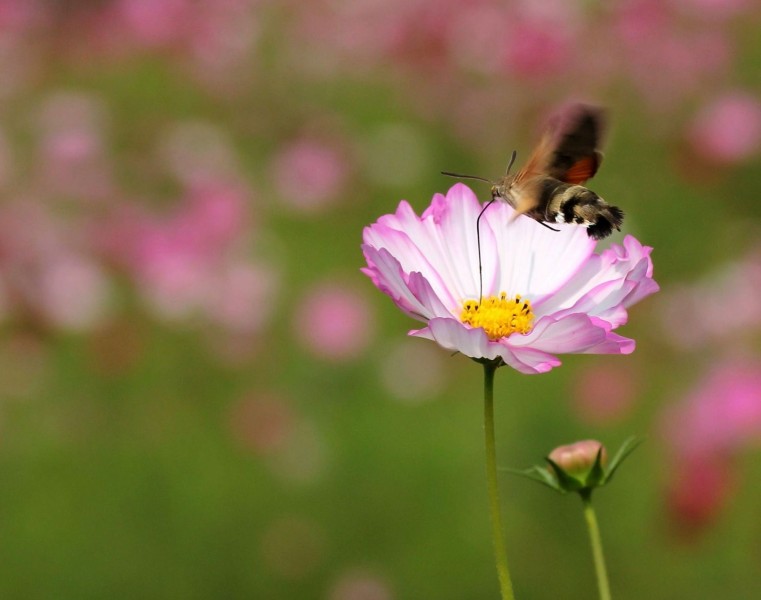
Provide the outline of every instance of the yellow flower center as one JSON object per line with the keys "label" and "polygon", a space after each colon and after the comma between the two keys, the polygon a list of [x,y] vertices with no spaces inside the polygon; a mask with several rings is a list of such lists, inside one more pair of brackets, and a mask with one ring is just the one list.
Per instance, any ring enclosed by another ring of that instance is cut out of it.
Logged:
{"label": "yellow flower center", "polygon": [[473,327],[483,328],[490,340],[497,340],[517,332],[523,334],[529,333],[533,326],[534,315],[529,300],[522,300],[520,294],[508,300],[506,292],[502,292],[499,296],[491,296],[483,299],[480,303],[476,300],[468,300],[464,301],[460,319],[464,323]]}

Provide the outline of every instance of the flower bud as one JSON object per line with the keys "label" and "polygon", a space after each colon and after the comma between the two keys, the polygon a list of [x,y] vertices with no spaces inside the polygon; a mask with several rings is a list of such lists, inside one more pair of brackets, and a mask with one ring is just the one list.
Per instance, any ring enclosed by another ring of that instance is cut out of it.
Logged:
{"label": "flower bud", "polygon": [[561,468],[569,475],[581,481],[585,480],[586,476],[593,468],[597,459],[598,453],[600,453],[600,460],[601,466],[607,465],[607,451],[601,442],[594,440],[584,440],[567,445],[556,447],[549,455],[549,459],[556,465]]}
{"label": "flower bud", "polygon": [[561,493],[576,492],[588,501],[593,489],[607,485],[620,465],[639,445],[643,441],[631,436],[621,445],[608,465],[607,451],[601,442],[594,440],[586,440],[558,447],[545,458],[550,467],[535,465],[528,469],[521,471],[508,469],[514,473],[535,480]]}

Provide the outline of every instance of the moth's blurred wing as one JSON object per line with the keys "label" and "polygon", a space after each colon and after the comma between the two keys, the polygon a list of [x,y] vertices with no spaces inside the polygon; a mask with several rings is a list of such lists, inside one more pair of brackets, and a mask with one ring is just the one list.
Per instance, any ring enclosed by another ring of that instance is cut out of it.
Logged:
{"label": "moth's blurred wing", "polygon": [[578,105],[561,119],[555,130],[555,144],[548,159],[546,174],[561,181],[572,184],[582,185],[597,172],[602,161],[602,154],[599,149],[605,128],[605,120],[604,113],[601,109],[584,105]]}

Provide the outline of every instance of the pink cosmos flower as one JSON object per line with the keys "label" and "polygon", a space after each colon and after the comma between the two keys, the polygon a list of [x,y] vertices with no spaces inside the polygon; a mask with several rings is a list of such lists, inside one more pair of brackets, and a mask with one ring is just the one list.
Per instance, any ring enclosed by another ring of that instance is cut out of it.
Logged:
{"label": "pink cosmos flower", "polygon": [[362,271],[408,315],[425,323],[423,328],[410,331],[410,335],[434,340],[441,346],[478,360],[499,361],[527,374],[543,373],[561,364],[556,353],[628,354],[634,350],[635,342],[612,331],[627,321],[627,307],[659,289],[652,277],[651,248],[645,247],[631,236],[599,254],[594,254],[595,244],[583,227],[562,224],[557,233],[530,219],[521,217],[511,223],[513,209],[505,203],[495,203],[484,213],[481,223],[481,247],[483,266],[483,296],[480,300],[476,220],[482,208],[474,193],[464,184],[456,184],[445,195],[435,194],[430,207],[419,218],[406,201],[402,201],[394,214],[385,215],[363,231],[363,251],[368,265]]}

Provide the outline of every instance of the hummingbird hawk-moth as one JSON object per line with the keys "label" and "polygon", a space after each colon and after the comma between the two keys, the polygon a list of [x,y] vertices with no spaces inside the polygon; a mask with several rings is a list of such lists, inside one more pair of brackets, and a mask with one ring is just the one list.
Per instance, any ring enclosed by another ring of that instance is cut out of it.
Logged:
{"label": "hummingbird hawk-moth", "polygon": [[491,187],[492,197],[504,200],[516,209],[516,215],[524,214],[540,222],[575,223],[586,227],[589,237],[600,240],[610,235],[614,228],[618,230],[623,220],[623,211],[618,207],[609,205],[598,195],[582,185],[597,172],[602,160],[602,155],[599,148],[604,128],[604,115],[601,109],[583,105],[577,105],[561,118],[552,122],[524,167],[514,175],[507,175]]}
{"label": "hummingbird hawk-moth", "polygon": [[[602,160],[602,155],[599,149],[605,125],[604,115],[602,109],[579,103],[551,122],[523,168],[514,174],[508,173],[516,156],[514,151],[506,175],[496,182],[474,177],[491,183],[492,202],[498,199],[508,202],[516,211],[513,218],[524,214],[548,227],[547,223],[574,223],[587,228],[588,236],[599,240],[611,234],[613,229],[620,230],[624,214],[620,208],[610,205],[583,184],[597,172]],[[459,177],[471,177],[447,172],[443,174]]]}

